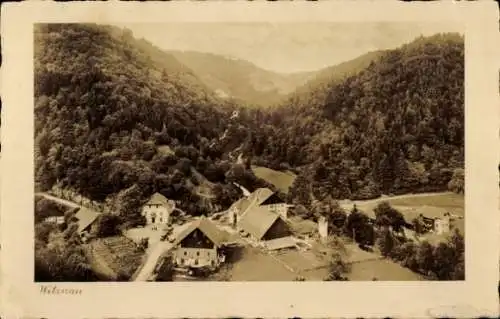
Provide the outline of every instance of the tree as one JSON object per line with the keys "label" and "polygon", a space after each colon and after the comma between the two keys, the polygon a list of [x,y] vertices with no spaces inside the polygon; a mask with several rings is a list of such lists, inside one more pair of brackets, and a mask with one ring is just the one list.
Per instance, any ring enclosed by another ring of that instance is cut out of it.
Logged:
{"label": "tree", "polygon": [[419,272],[419,265],[417,259],[417,246],[411,241],[408,242],[404,243],[396,248],[393,254],[394,258],[402,263],[402,265],[412,270],[412,271]]}
{"label": "tree", "polygon": [[465,183],[464,178],[465,180],[464,174],[464,170],[463,168],[459,168],[454,170],[451,180],[448,183],[448,189],[451,191],[459,194],[463,194],[465,190]]}
{"label": "tree", "polygon": [[435,261],[434,249],[432,245],[428,242],[424,240],[419,246],[417,250],[417,259],[419,271],[427,276],[431,275],[434,269]]}
{"label": "tree", "polygon": [[368,216],[363,213],[355,208],[353,209],[347,218],[346,227],[347,232],[348,236],[352,236],[354,240],[363,246],[369,246],[373,245],[375,236],[373,227],[370,222]]}
{"label": "tree", "polygon": [[350,265],[346,262],[348,255],[345,246],[339,237],[334,236],[329,239],[328,243],[329,253],[327,257],[329,261],[329,272],[328,276],[325,280],[332,281],[348,281],[347,275],[351,269]]}
{"label": "tree", "polygon": [[102,213],[104,214],[100,214],[96,221],[95,235],[100,238],[105,237],[109,237],[121,234],[119,226],[121,225],[122,220],[119,216],[112,214],[106,213]]}
{"label": "tree", "polygon": [[50,233],[54,232],[57,228],[55,224],[51,223],[40,223],[35,225],[35,238],[46,244],[48,243]]}
{"label": "tree", "polygon": [[35,281],[40,282],[65,282],[72,281],[76,282],[87,281],[95,281],[98,279],[96,274],[94,273],[86,256],[84,249],[79,245],[67,245],[64,240],[62,234],[57,231],[52,233],[50,242],[45,246],[41,246],[37,245],[35,251]]}
{"label": "tree", "polygon": [[331,214],[330,213],[327,217],[329,221],[329,225],[331,225],[331,231],[340,235],[340,233],[344,228],[346,224],[347,219],[347,215],[343,209],[339,206],[336,206]]}
{"label": "tree", "polygon": [[398,249],[398,244],[397,240],[389,229],[382,229],[381,233],[377,242],[383,256],[385,257],[389,257],[394,255],[394,251]]}
{"label": "tree", "polygon": [[398,232],[402,230],[402,229],[406,224],[404,217],[400,212],[392,207],[389,203],[385,201],[377,205],[378,206],[374,210],[376,217],[375,223],[379,226],[391,226],[393,230]]}
{"label": "tree", "polygon": [[173,280],[174,270],[174,263],[173,258],[171,255],[167,255],[162,258],[159,264],[156,273],[157,271],[156,281],[171,281]]}

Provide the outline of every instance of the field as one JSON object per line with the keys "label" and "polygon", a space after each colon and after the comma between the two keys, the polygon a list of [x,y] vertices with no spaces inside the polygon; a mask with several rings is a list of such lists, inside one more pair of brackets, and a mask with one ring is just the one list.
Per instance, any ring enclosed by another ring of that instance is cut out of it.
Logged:
{"label": "field", "polygon": [[381,281],[417,281],[422,279],[419,275],[404,267],[396,263],[386,259],[381,259],[377,260],[368,260],[352,264],[351,272],[348,276],[349,280],[354,281],[370,281],[375,278]]}
{"label": "field", "polygon": [[419,194],[388,197],[382,197],[374,200],[358,201],[341,201],[340,203],[343,208],[350,211],[355,203],[357,208],[364,212],[371,217],[375,217],[373,210],[380,203],[386,201],[392,206],[399,210],[404,214],[410,214],[413,212],[423,213],[425,215],[434,215],[438,212],[444,212],[448,211],[459,216],[464,216],[464,196],[459,194],[451,193],[445,193]]}
{"label": "field", "polygon": [[248,247],[246,247],[242,253],[241,259],[236,262],[227,269],[228,273],[227,276],[230,281],[293,281],[297,275],[287,268],[271,256],[261,252],[259,249]]}
{"label": "field", "polygon": [[387,200],[391,205],[400,206],[430,206],[452,210],[456,213],[463,215],[464,211],[464,196],[459,194],[453,193],[441,193],[437,194],[428,194],[425,196],[416,196],[398,197]]}
{"label": "field", "polygon": [[289,172],[283,172],[274,170],[264,167],[256,166],[252,166],[252,171],[257,177],[262,179],[273,185],[286,194],[293,183],[296,177],[295,173]]}
{"label": "field", "polygon": [[144,253],[137,250],[136,245],[128,238],[121,236],[114,237],[109,237],[95,240],[91,242],[92,252],[96,259],[107,265],[114,273],[127,279],[130,278],[141,264]]}

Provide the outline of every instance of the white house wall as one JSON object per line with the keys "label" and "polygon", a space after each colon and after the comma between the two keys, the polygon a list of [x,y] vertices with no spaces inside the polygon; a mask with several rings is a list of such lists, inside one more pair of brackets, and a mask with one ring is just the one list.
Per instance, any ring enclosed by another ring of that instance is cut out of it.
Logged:
{"label": "white house wall", "polygon": [[175,256],[176,261],[177,265],[182,266],[202,267],[203,266],[213,266],[217,265],[218,259],[217,249],[186,248],[180,247],[176,249]]}
{"label": "white house wall", "polygon": [[[142,213],[146,218],[146,220],[147,224],[168,224],[170,219],[170,212],[168,208],[164,206],[147,205],[143,207]],[[154,223],[153,222],[153,217],[155,214],[155,218]]]}

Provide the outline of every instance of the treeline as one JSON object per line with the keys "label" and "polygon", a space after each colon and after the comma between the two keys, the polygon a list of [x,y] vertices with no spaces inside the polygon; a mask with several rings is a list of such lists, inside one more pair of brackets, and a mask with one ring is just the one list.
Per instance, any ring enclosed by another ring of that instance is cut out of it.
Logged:
{"label": "treeline", "polygon": [[428,38],[422,37],[397,49],[375,53],[366,57],[374,59],[369,63],[363,62],[367,67],[353,74],[346,73],[345,79],[335,78],[329,82],[317,84],[318,90],[312,89],[271,112],[258,110],[248,116],[254,124],[244,149],[246,153],[266,162],[269,167],[277,169],[294,169],[300,173],[290,192],[290,200],[308,204],[315,198],[321,199],[328,195],[338,198],[365,199],[377,197],[381,194],[395,194],[411,192],[440,191],[446,189],[456,169],[464,169],[464,50],[463,37],[457,34],[439,34]]}
{"label": "treeline", "polygon": [[[242,143],[221,138],[227,129],[232,130],[229,119],[236,106],[219,100],[199,82],[195,75],[173,57],[144,40],[135,40],[128,30],[90,24],[44,24],[35,28],[35,155],[37,188],[46,190],[57,184],[63,188],[71,189],[93,200],[104,201],[112,197],[124,199],[122,210],[136,215],[138,205],[156,191],[181,202],[180,208],[195,215],[226,207],[241,194],[227,178],[235,168],[226,153]],[[251,190],[260,183],[248,168],[242,173],[248,181],[245,186]],[[193,169],[208,180],[201,179],[193,173]],[[204,195],[199,189],[208,188]]]}

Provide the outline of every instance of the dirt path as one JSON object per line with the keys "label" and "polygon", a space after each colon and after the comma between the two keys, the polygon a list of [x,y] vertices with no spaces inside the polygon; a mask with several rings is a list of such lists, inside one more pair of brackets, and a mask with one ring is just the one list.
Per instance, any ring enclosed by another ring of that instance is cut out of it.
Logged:
{"label": "dirt path", "polygon": [[341,200],[338,202],[343,203],[351,203],[368,204],[375,203],[386,200],[401,199],[410,198],[421,197],[442,196],[440,195],[452,194],[452,192],[434,192],[430,193],[418,193],[414,194],[414,193],[399,195],[392,196],[382,195],[381,197],[373,199],[367,200]]}
{"label": "dirt path", "polygon": [[45,197],[45,198],[69,207],[74,208],[81,208],[82,206],[76,203],[50,195],[45,193],[35,193],[36,196],[41,196]]}
{"label": "dirt path", "polygon": [[167,251],[171,248],[171,243],[164,241],[160,241],[151,249],[145,261],[134,280],[135,281],[147,281],[151,276],[159,260],[163,253]]}

